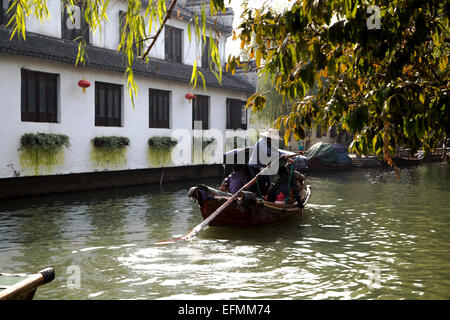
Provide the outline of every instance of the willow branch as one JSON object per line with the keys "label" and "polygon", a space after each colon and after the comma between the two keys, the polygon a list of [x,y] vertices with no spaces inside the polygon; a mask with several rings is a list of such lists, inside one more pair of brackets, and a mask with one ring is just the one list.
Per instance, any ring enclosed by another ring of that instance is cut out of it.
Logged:
{"label": "willow branch", "polygon": [[151,49],[155,44],[157,39],[162,31],[174,8],[177,1],[178,0],[172,0],[172,1],[168,10],[167,9],[166,15],[162,23],[157,32],[153,38],[153,40],[149,47],[147,49],[145,53],[142,57],[142,59],[145,59],[149,53]]}

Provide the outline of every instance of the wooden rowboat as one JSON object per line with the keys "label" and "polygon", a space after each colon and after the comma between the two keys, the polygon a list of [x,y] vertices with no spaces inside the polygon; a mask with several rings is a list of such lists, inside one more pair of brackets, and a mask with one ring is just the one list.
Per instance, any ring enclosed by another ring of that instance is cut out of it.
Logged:
{"label": "wooden rowboat", "polygon": [[416,166],[421,164],[423,160],[415,157],[402,157],[398,156],[400,157],[393,157],[392,159],[394,163],[398,166]]}
{"label": "wooden rowboat", "polygon": [[37,289],[40,286],[50,282],[55,278],[55,273],[54,268],[48,267],[35,274],[28,275],[24,274],[12,274],[0,273],[0,300],[32,300]]}
{"label": "wooden rowboat", "polygon": [[349,163],[322,163],[319,159],[315,158],[311,159],[309,159],[307,168],[302,170],[304,172],[310,172],[339,171],[347,169],[350,169],[352,166],[351,162]]}
{"label": "wooden rowboat", "polygon": [[[257,198],[252,192],[244,191],[240,196],[219,215],[209,223],[212,226],[241,227],[255,227],[282,222],[295,216],[303,214],[303,209],[299,208],[296,203],[278,203],[266,201],[261,198]],[[206,219],[226,201],[230,198],[230,194],[215,189],[204,185],[199,185],[190,189],[188,196],[197,203],[200,209],[203,219]],[[311,194],[309,185],[305,185],[301,193],[302,198],[305,206],[308,201]]]}

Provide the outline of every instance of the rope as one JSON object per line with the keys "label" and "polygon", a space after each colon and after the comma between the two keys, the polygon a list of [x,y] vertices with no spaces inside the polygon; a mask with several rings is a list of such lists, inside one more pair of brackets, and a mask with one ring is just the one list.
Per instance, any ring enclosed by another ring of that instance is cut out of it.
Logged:
{"label": "rope", "polygon": [[258,190],[258,192],[261,198],[263,198],[263,196],[260,190],[259,186],[258,181],[256,181],[256,185]]}
{"label": "rope", "polygon": [[290,165],[290,172],[288,182],[288,194],[285,200],[285,202],[287,205],[290,199],[291,183],[292,179],[293,165]]}

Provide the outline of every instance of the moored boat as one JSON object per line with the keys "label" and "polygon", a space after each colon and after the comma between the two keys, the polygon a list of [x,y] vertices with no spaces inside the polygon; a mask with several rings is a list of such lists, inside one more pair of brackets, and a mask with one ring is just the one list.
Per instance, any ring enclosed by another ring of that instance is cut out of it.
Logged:
{"label": "moored boat", "polygon": [[302,171],[305,172],[312,172],[335,171],[339,171],[351,168],[352,166],[351,162],[349,163],[325,163],[316,158],[312,158],[314,159],[309,159],[307,168]]}
{"label": "moored boat", "polygon": [[0,300],[32,300],[37,289],[40,286],[50,282],[55,278],[55,272],[53,268],[49,267],[42,270],[35,274],[28,275],[24,274],[14,274],[0,273]]}
{"label": "moored boat", "polygon": [[308,159],[307,168],[303,170],[304,172],[319,171],[319,172],[326,171],[338,171],[352,167],[352,161],[348,154],[348,148],[343,145],[335,143],[335,144],[320,142],[313,144],[304,154]]}
{"label": "moored boat", "polygon": [[[241,227],[254,227],[281,222],[296,216],[303,214],[303,208],[299,208],[297,203],[270,202],[256,196],[252,193],[247,191],[243,191],[236,200],[232,203],[219,215],[208,223],[212,226]],[[220,191],[204,185],[200,185],[192,187],[188,195],[199,205],[203,219],[206,219],[231,197],[231,194]],[[304,185],[301,194],[304,207],[309,199],[311,194],[309,185]]]}
{"label": "moored boat", "polygon": [[423,159],[414,157],[403,157],[397,156],[399,157],[393,157],[392,159],[394,163],[398,166],[414,166],[419,165],[422,163]]}

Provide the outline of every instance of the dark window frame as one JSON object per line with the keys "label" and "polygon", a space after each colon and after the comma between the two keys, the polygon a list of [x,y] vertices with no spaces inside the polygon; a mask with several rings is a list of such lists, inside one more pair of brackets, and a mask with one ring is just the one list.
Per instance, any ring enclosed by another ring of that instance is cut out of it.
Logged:
{"label": "dark window frame", "polygon": [[[144,42],[140,40],[143,40],[141,39],[135,39],[136,44],[133,45],[133,53],[137,56],[141,56],[144,52]],[[119,43],[121,40],[121,38],[124,31],[124,25],[125,21],[124,21],[126,13],[126,11],[119,10]],[[129,26],[127,28],[129,31]]]}
{"label": "dark window frame", "polygon": [[209,129],[210,97],[201,95],[196,95],[195,99],[193,99],[192,104],[192,129],[195,129],[194,126],[195,121],[202,121],[202,129],[205,130]]}
{"label": "dark window frame", "polygon": [[[122,127],[122,85],[110,83],[95,81],[95,126]],[[103,98],[104,106],[101,106],[101,100],[102,96],[100,94],[101,90],[104,90],[104,94]],[[110,100],[112,100],[111,105],[109,105]],[[103,110],[104,117],[101,115]]]}
{"label": "dark window frame", "polygon": [[0,26],[2,25],[6,26],[6,25],[8,22],[7,10],[8,10],[12,3],[13,2],[8,2],[8,7],[6,8],[2,7],[4,6],[3,1],[6,1],[4,0],[0,0]]}
{"label": "dark window frame", "polygon": [[[247,110],[245,108],[246,102],[238,99],[228,98],[226,100],[226,129],[235,129],[233,130],[240,129],[247,130],[248,121]],[[245,113],[245,124],[242,120]]]}
{"label": "dark window frame", "polygon": [[337,137],[337,128],[336,124],[333,124],[333,125],[330,130],[330,138],[334,138]]}
{"label": "dark window frame", "polygon": [[62,10],[61,25],[61,38],[68,40],[74,40],[79,37],[83,36],[86,43],[90,43],[90,37],[89,26],[86,21],[85,16],[85,7],[82,2],[83,1],[79,0],[74,2],[76,6],[80,7],[81,21],[81,29],[75,29],[71,30],[67,29],[67,19],[70,19],[70,15],[67,12],[67,7],[65,2],[61,2],[65,9]]}
{"label": "dark window frame", "polygon": [[[205,43],[203,47],[201,67],[204,68],[209,68],[210,64],[212,60],[211,55],[210,41],[211,41],[210,37],[206,37],[206,39]],[[219,44],[218,40],[213,38],[214,41],[217,47]],[[214,69],[216,67],[214,63],[213,66]]]}
{"label": "dark window frame", "polygon": [[6,25],[7,21],[6,20],[6,11],[3,7],[3,0],[0,0],[0,26],[2,25]]}
{"label": "dark window frame", "polygon": [[[58,123],[58,74],[54,74],[23,69],[21,71],[21,122],[37,122]],[[45,94],[43,94],[42,88],[44,88]]]}
{"label": "dark window frame", "polygon": [[325,127],[320,126],[322,125],[317,125],[316,130],[316,136],[317,138],[326,137],[327,135],[327,128]]}
{"label": "dark window frame", "polygon": [[170,128],[170,91],[154,89],[150,88],[149,91],[149,128]]}
{"label": "dark window frame", "polygon": [[183,61],[183,29],[181,29],[166,25],[165,28],[165,59],[166,61],[182,63]]}

